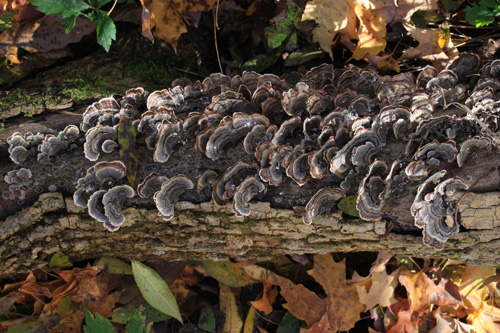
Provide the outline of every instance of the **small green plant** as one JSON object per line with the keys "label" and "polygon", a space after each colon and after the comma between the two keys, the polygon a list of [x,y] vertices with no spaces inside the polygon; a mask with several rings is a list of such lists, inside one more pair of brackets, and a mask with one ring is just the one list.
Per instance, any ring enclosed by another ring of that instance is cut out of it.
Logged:
{"label": "small green plant", "polygon": [[478,27],[485,26],[493,23],[496,16],[500,15],[500,3],[495,0],[481,0],[479,3],[473,6],[470,6],[465,9],[466,13],[465,17],[468,22]]}
{"label": "small green plant", "polygon": [[[116,4],[125,2],[127,0],[51,0],[29,0],[39,11],[49,15],[61,15],[64,26],[67,34],[75,27],[77,17],[81,16],[91,20],[97,20],[97,41],[108,53],[110,48],[112,41],[116,39],[116,27],[113,21],[109,16]],[[113,1],[113,5],[109,11],[102,10],[103,7]]]}

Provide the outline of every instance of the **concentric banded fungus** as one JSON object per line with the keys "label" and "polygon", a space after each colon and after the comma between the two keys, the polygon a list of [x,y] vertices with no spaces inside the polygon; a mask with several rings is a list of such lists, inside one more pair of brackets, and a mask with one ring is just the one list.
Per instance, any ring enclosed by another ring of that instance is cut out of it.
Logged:
{"label": "concentric banded fungus", "polygon": [[132,198],[135,194],[133,188],[127,185],[119,185],[121,186],[116,186],[107,191],[103,196],[102,201],[104,208],[105,216],[107,217],[107,221],[103,225],[111,231],[116,231],[123,224],[125,220],[125,216],[121,213],[122,203],[126,198]]}
{"label": "concentric banded fungus", "polygon": [[113,141],[117,141],[117,134],[116,127],[104,126],[97,126],[90,129],[86,134],[86,140],[84,146],[84,152],[86,158],[92,161],[96,161],[99,157],[101,152],[109,151],[109,140]]}
{"label": "concentric banded fungus", "polygon": [[146,177],[142,183],[138,185],[137,191],[139,196],[143,198],[152,198],[154,194],[160,190],[162,184],[168,181],[168,177],[161,176],[157,173],[153,172]]}
{"label": "concentric banded fungus", "polygon": [[155,147],[154,156],[154,161],[162,163],[166,162],[174,151],[174,148],[181,143],[181,139],[180,134],[183,128],[182,125],[183,125],[182,121],[178,121],[174,123],[171,123],[167,121],[163,121],[158,127],[159,132],[158,137],[159,135],[158,141]]}
{"label": "concentric banded fungus", "polygon": [[118,122],[119,118],[115,118],[115,114],[119,114],[120,110],[120,106],[114,98],[110,97],[108,98],[104,98],[94,103],[88,107],[82,116],[82,122],[80,125],[81,130],[85,132],[89,129],[97,125],[104,125],[111,126]]}
{"label": "concentric banded fungus", "polygon": [[320,215],[326,212],[331,212],[336,206],[338,201],[345,197],[345,192],[340,189],[336,188],[331,188],[327,187],[319,190],[309,201],[306,206],[306,211],[303,217],[303,222],[306,224],[310,224],[318,219]]}
{"label": "concentric banded fungus", "polygon": [[370,166],[368,173],[360,184],[358,193],[356,206],[362,219],[370,221],[377,221],[381,219],[383,215],[383,211],[385,203],[385,196],[388,190],[388,183],[383,178],[387,175],[388,167],[384,161],[375,160]]}
{"label": "concentric banded fungus", "polygon": [[217,179],[218,175],[214,170],[206,169],[199,177],[197,183],[197,189],[201,191],[202,190],[213,186]]}
{"label": "concentric banded fungus", "polygon": [[164,220],[167,221],[172,219],[174,215],[174,210],[175,204],[179,199],[182,194],[188,190],[192,190],[195,185],[193,181],[183,175],[180,175],[170,179],[166,182],[162,184],[160,191],[156,192],[154,195],[154,199],[155,203],[160,215],[162,215]]}
{"label": "concentric banded fungus", "polygon": [[255,165],[250,165],[242,162],[238,162],[238,163],[231,167],[227,169],[224,175],[215,182],[213,188],[212,197],[217,204],[221,206],[226,205],[233,196],[237,188],[241,183],[247,176],[252,176],[256,175],[258,171],[258,167]]}
{"label": "concentric banded fungus", "polygon": [[414,161],[407,166],[405,170],[407,177],[412,180],[421,180],[427,177],[431,171],[435,169],[443,162],[451,162],[455,159],[457,152],[454,141],[449,141],[445,143],[439,143],[436,139],[434,141],[422,147],[414,154],[413,159]]}
{"label": "concentric banded fungus", "polygon": [[361,149],[356,155],[356,163],[365,163],[369,160],[363,157],[370,153],[370,156],[373,156],[375,152],[381,148],[382,144],[381,140],[376,134],[376,133],[370,130],[366,130],[360,132],[355,136],[340,150],[336,154],[330,165],[330,171],[336,175],[340,176],[347,171],[352,163],[353,150],[357,147],[364,145],[368,149]]}
{"label": "concentric banded fungus", "polygon": [[471,151],[478,149],[484,149],[491,150],[491,140],[488,138],[475,137],[470,139],[469,139],[462,143],[460,147],[460,151],[457,156],[457,163],[460,168],[464,166]]}
{"label": "concentric banded fungus", "polygon": [[29,131],[22,136],[19,132],[15,132],[6,140],[9,145],[8,150],[10,158],[14,163],[18,164],[22,164],[28,160],[32,157],[37,155],[37,149],[39,145],[42,141],[45,135],[39,133],[35,135]]}
{"label": "concentric banded fungus", "polygon": [[[477,149],[479,158],[489,149],[488,156],[498,157],[494,136],[484,134],[498,131],[500,124],[500,109],[495,102],[500,92],[500,61],[489,62],[480,70],[481,78],[471,94],[467,92],[462,84],[474,84],[478,66],[474,57],[463,55],[446,70],[439,72],[434,67],[427,67],[415,78],[411,72],[394,76],[381,76],[372,68],[360,69],[354,66],[335,71],[331,65],[321,65],[302,75],[298,72],[288,75],[293,81],[285,81],[275,75],[250,72],[231,78],[222,74],[213,74],[201,83],[182,78],[174,81],[171,88],[154,92],[148,96],[143,89],[129,90],[122,99],[107,98],[93,104],[87,109],[81,126],[86,132],[86,153],[91,160],[118,155],[115,125],[120,115],[128,116],[137,129],[138,178],[144,179],[137,189],[138,197],[129,198],[130,191],[121,195],[119,200],[103,199],[117,187],[127,191],[124,184],[127,171],[122,163],[108,172],[105,164],[98,163],[78,180],[74,200],[79,205],[87,207],[90,201],[92,213],[113,231],[124,221],[120,211],[125,201],[146,205],[154,200],[160,213],[167,220],[173,217],[175,202],[181,197],[198,203],[212,199],[217,205],[225,205],[232,201],[234,212],[239,215],[249,215],[249,201],[263,199],[277,208],[290,208],[307,204],[304,223],[332,223],[331,216],[322,220],[321,213],[332,210],[344,195],[358,192],[357,205],[363,219],[397,218],[403,205],[419,186],[419,199],[414,203],[412,213],[420,228],[424,228],[425,243],[439,247],[449,235],[457,230],[453,225],[447,232],[441,224],[421,225],[428,216],[443,216],[445,227],[454,204],[454,195],[446,194],[453,182],[461,189],[465,187],[458,178],[446,179],[443,169],[455,175],[470,169],[456,167],[475,162],[476,157],[468,153]],[[30,162],[39,152],[38,145],[49,156],[54,151],[65,152],[65,146],[53,135],[38,136],[15,133],[9,140],[9,153],[16,163]],[[470,113],[459,112],[450,116],[451,108],[442,109],[455,99],[464,102],[467,94]],[[23,194],[19,184],[10,184],[17,193]],[[171,156],[181,144],[179,160]],[[383,211],[386,204],[394,205],[395,210]],[[402,224],[412,218],[406,210]],[[82,144],[75,133],[73,145]],[[388,176],[387,165],[392,165]]]}
{"label": "concentric banded fungus", "polygon": [[470,187],[465,181],[458,177],[450,178],[440,182],[447,172],[443,170],[434,174],[425,181],[418,189],[417,194],[411,208],[411,212],[415,219],[415,225],[423,230],[423,243],[437,249],[442,249],[448,239],[459,231],[459,226],[458,221],[455,221],[455,206],[454,204],[457,200],[456,191],[466,190]]}
{"label": "concentric banded fungus", "polygon": [[246,216],[250,215],[250,201],[257,196],[266,192],[266,186],[259,180],[254,176],[247,176],[243,181],[237,188],[234,194],[233,206],[233,210],[237,216]]}

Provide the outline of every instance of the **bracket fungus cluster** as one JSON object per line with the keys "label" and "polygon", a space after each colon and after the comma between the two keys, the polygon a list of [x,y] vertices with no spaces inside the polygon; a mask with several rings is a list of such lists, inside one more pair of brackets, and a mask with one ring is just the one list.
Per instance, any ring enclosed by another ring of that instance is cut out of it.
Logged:
{"label": "bracket fungus cluster", "polygon": [[[494,102],[500,94],[500,60],[482,63],[476,55],[466,53],[441,72],[428,65],[416,77],[411,73],[381,76],[371,67],[361,69],[353,66],[338,71],[327,63],[311,69],[292,87],[286,80],[274,75],[248,72],[232,77],[214,73],[201,82],[193,82],[184,78],[175,80],[170,88],[148,94],[142,88],[130,89],[122,98],[108,97],[94,103],[84,112],[80,128],[85,135],[83,149],[90,166],[77,182],[74,197],[76,205],[87,207],[90,215],[112,231],[118,230],[126,219],[120,210],[132,203],[154,203],[164,220],[173,219],[176,201],[187,200],[196,203],[212,200],[219,206],[231,204],[237,216],[250,216],[252,200],[264,200],[279,208],[305,207],[302,221],[313,224],[323,214],[336,211],[338,203],[343,197],[357,195],[356,206],[362,220],[374,221],[394,219],[390,208],[409,198],[414,226],[423,230],[425,244],[438,249],[443,247],[448,238],[460,230],[460,217],[455,208],[461,194],[472,187],[477,180],[457,176],[477,151],[488,151],[498,155],[500,123],[500,106]],[[55,136],[15,133],[9,140],[9,153],[14,162],[22,165],[32,157],[49,158],[72,147],[82,135],[74,125]],[[127,167],[119,161],[118,152],[122,144],[118,138],[118,124],[125,116],[137,131],[136,149],[139,156],[138,186],[127,184]],[[23,178],[12,174],[8,179]]]}

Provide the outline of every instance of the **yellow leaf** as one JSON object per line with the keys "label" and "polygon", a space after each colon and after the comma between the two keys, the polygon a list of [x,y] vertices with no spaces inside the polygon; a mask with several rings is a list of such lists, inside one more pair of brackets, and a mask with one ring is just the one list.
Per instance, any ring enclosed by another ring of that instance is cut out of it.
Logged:
{"label": "yellow leaf", "polygon": [[219,295],[220,307],[220,311],[225,314],[225,319],[224,326],[222,332],[225,333],[240,333],[243,326],[243,322],[238,313],[236,302],[234,295],[229,287],[223,284],[219,283],[219,287],[220,291]]}
{"label": "yellow leaf", "polygon": [[356,24],[356,17],[350,1],[346,0],[333,1],[323,0],[313,0],[307,3],[302,16],[302,20],[313,20],[319,25],[313,31],[313,41],[319,43],[320,47],[325,51],[333,58],[331,48],[333,44],[333,39],[338,32],[348,27],[352,27],[352,24]]}
{"label": "yellow leaf", "polygon": [[140,0],[143,7],[142,19],[143,35],[151,39],[151,34],[150,30],[155,26],[158,37],[166,41],[176,50],[178,38],[184,33],[188,31],[182,16],[189,12],[209,10],[214,7],[216,0],[177,0],[173,1],[157,0]]}
{"label": "yellow leaf", "polygon": [[386,37],[386,25],[382,18],[374,16],[370,10],[366,9],[357,3],[353,3],[354,10],[360,22],[360,26],[358,32],[358,38],[359,40],[355,51],[353,55],[354,59],[358,60],[362,59],[366,55],[376,55],[384,50],[386,45],[385,35]]}

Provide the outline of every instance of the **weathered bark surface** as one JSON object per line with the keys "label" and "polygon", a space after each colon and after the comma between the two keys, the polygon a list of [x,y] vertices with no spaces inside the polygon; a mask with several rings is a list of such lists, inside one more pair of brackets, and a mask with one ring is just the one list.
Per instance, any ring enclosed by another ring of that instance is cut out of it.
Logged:
{"label": "weathered bark surface", "polygon": [[331,214],[323,219],[321,224],[304,225],[301,216],[292,210],[271,209],[268,203],[259,203],[252,205],[252,215],[245,218],[236,217],[229,208],[215,206],[210,202],[199,205],[183,202],[177,204],[176,217],[167,223],[157,216],[157,210],[129,208],[125,212],[128,221],[117,232],[111,233],[73,204],[72,198],[65,198],[59,193],[46,193],[33,205],[7,218],[2,224],[0,255],[2,259],[0,278],[44,266],[55,252],[62,251],[72,260],[78,261],[103,256],[110,256],[128,259],[148,260],[165,259],[169,260],[180,259],[218,260],[238,257],[266,259],[279,254],[336,252],[385,251],[419,257],[451,258],[477,265],[497,264],[500,253],[500,191],[486,194],[467,194],[466,202],[460,209],[478,221],[484,221],[480,229],[461,232],[450,239],[442,252],[423,245],[421,236],[390,233],[385,222],[369,222],[345,219],[339,214]]}
{"label": "weathered bark surface", "polygon": [[[85,159],[81,150],[74,150],[52,158],[49,165],[31,161],[26,166],[33,172],[34,181],[41,184],[45,193],[51,184],[57,184],[56,192],[40,194],[29,192],[23,202],[2,198],[0,207],[0,251],[0,278],[44,266],[55,252],[62,251],[75,261],[85,260],[101,256],[112,256],[126,259],[133,258],[146,261],[160,259],[188,259],[267,258],[279,254],[336,252],[385,251],[421,257],[451,258],[479,265],[495,264],[500,253],[500,154],[494,149],[473,153],[463,168],[449,170],[449,176],[460,176],[472,184],[471,189],[459,200],[457,216],[462,226],[461,232],[450,239],[443,250],[437,251],[422,244],[421,231],[414,226],[410,210],[418,184],[407,184],[407,188],[391,203],[381,222],[366,222],[338,213],[322,216],[310,226],[302,223],[302,211],[295,206],[303,206],[325,181],[313,180],[301,188],[290,183],[276,192],[271,187],[261,201],[252,206],[252,214],[247,218],[236,217],[229,206],[216,208],[210,201],[210,192],[200,194],[196,197],[180,197],[185,201],[177,204],[174,220],[167,222],[158,216],[152,200],[137,199],[125,210],[126,222],[117,232],[111,233],[87,214],[86,210],[76,207],[71,196],[75,188],[76,180],[84,175],[86,169],[95,164]],[[223,162],[202,161],[192,150],[182,150],[166,164],[153,163],[150,151],[143,146],[137,146],[141,167],[138,176],[140,182],[150,171],[159,171],[169,177],[182,172],[195,179],[201,163],[210,163],[206,167],[223,170],[239,159],[249,158],[236,146],[228,152]],[[14,132],[56,132],[69,124],[79,124],[81,110],[42,114],[29,119],[17,119],[7,122],[6,128],[0,135],[1,174],[20,167],[10,161],[5,140]],[[400,150],[404,143],[393,141],[383,151],[390,155],[392,150]],[[0,181],[0,194],[7,190],[8,184]],[[107,160],[118,159],[118,153],[103,157]]]}

